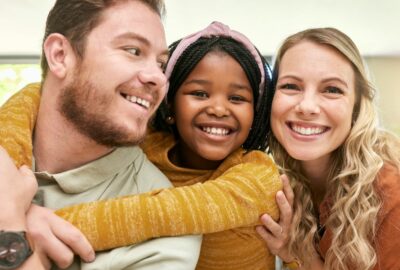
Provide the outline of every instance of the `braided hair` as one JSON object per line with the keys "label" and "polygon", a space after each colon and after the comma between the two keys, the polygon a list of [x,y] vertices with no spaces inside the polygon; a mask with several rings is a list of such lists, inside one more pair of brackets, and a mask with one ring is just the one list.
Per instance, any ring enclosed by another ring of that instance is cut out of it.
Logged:
{"label": "braided hair", "polygon": [[[184,52],[178,58],[169,78],[169,88],[166,99],[162,102],[152,122],[152,126],[155,130],[172,132],[176,138],[180,138],[175,126],[166,124],[166,119],[170,114],[168,104],[172,103],[179,88],[192,71],[205,55],[211,52],[225,52],[235,59],[243,69],[248,79],[253,91],[254,101],[254,117],[250,133],[243,145],[244,150],[259,150],[263,151],[267,150],[270,131],[270,113],[273,95],[273,90],[271,87],[271,74],[269,65],[264,58],[260,55],[264,69],[264,73],[265,81],[263,85],[264,89],[260,92],[261,71],[256,61],[253,56],[245,46],[241,43],[230,37],[220,36],[213,36],[209,37],[202,37],[197,40],[188,46]],[[171,56],[179,44],[181,40],[178,40],[169,46]]]}

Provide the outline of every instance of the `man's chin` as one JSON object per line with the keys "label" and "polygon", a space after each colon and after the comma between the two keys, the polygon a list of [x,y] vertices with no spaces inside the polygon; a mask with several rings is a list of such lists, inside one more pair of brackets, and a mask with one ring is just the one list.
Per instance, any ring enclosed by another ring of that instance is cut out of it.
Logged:
{"label": "man's chin", "polygon": [[113,131],[115,132],[110,132],[107,134],[103,132],[103,136],[94,136],[96,137],[91,136],[93,140],[94,140],[99,144],[109,147],[118,147],[135,146],[141,144],[144,140],[146,133],[146,129],[142,129],[144,130],[134,130],[136,131],[129,130],[125,130],[123,131],[119,130],[119,132]]}

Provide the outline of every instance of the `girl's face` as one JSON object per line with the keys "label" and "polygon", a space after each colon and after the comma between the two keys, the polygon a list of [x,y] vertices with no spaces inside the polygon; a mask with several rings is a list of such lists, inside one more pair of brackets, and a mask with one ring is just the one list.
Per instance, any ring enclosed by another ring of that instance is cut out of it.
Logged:
{"label": "girl's face", "polygon": [[210,52],[199,62],[180,87],[175,95],[173,107],[173,111],[180,139],[178,146],[178,152],[183,166],[200,169],[214,169],[230,154],[240,147],[248,137],[253,120],[253,94],[250,84],[244,71],[238,62],[228,54],[221,52]]}
{"label": "girl's face", "polygon": [[288,50],[281,60],[276,90],[272,106],[271,124],[274,135],[292,158],[303,161],[305,165],[312,160],[315,165],[328,164],[331,153],[344,142],[350,131],[352,123],[352,117],[355,100],[355,75],[350,62],[333,48],[307,41],[303,41]]}

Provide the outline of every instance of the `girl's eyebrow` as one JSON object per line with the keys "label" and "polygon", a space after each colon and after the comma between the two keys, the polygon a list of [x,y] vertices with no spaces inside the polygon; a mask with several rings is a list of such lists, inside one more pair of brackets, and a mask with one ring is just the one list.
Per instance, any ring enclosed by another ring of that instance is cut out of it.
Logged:
{"label": "girl's eyebrow", "polygon": [[[213,83],[207,80],[199,79],[193,79],[185,82],[184,85],[191,84],[207,85],[211,85]],[[246,86],[246,85],[236,83],[232,83],[231,82],[230,87],[240,90],[252,90],[251,87]]]}
{"label": "girl's eyebrow", "polygon": [[211,82],[206,80],[198,79],[193,79],[191,80],[186,81],[185,80],[184,85],[190,84],[194,84],[209,85],[211,84]]}

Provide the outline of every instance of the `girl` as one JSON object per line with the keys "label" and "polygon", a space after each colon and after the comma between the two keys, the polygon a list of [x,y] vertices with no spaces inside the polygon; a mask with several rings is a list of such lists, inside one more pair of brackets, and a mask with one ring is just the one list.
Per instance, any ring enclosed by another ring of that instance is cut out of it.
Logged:
{"label": "girl", "polygon": [[[273,83],[276,90],[272,106],[271,123],[273,134],[270,145],[276,161],[291,180],[295,195],[293,223],[289,234],[290,238],[287,247],[290,254],[304,264],[303,269],[382,269],[400,269],[398,254],[400,247],[400,177],[399,173],[400,159],[399,142],[397,138],[377,129],[376,112],[373,104],[374,90],[368,80],[360,53],[350,38],[340,31],[330,28],[304,30],[287,38],[278,52],[273,77]],[[298,263],[291,263],[292,269],[300,269]],[[264,232],[260,227],[259,231],[263,236]]]}
{"label": "girl", "polygon": [[[254,229],[261,214],[266,213],[277,221],[278,209],[274,197],[282,187],[278,172],[271,159],[262,151],[266,150],[269,131],[269,116],[272,93],[269,89],[271,75],[264,59],[246,37],[222,24],[216,22],[199,32],[182,39],[171,46],[171,56],[166,69],[166,74],[170,82],[169,91],[164,104],[160,107],[155,117],[152,131],[146,138],[142,146],[149,159],[164,172],[177,188],[153,192],[119,199],[78,205],[58,210],[57,214],[65,218],[80,229],[97,251],[139,242],[154,237],[188,234],[205,234],[197,269],[274,269],[274,258]],[[280,224],[274,223],[271,229],[271,236],[283,241],[290,221],[290,188],[286,186],[289,202],[286,202],[282,191],[278,196],[283,213]],[[37,85],[28,88],[9,101],[5,108],[21,108],[22,104],[17,101],[38,92]],[[29,136],[23,136],[29,143],[16,142],[13,149],[28,149],[31,144],[30,129]],[[28,119],[34,119],[34,113],[28,109]],[[28,121],[19,125],[26,128],[32,123]],[[22,152],[25,158],[31,152]],[[8,126],[16,126],[15,121]],[[11,150],[6,141],[5,147]],[[37,108],[37,99],[33,103]]]}

